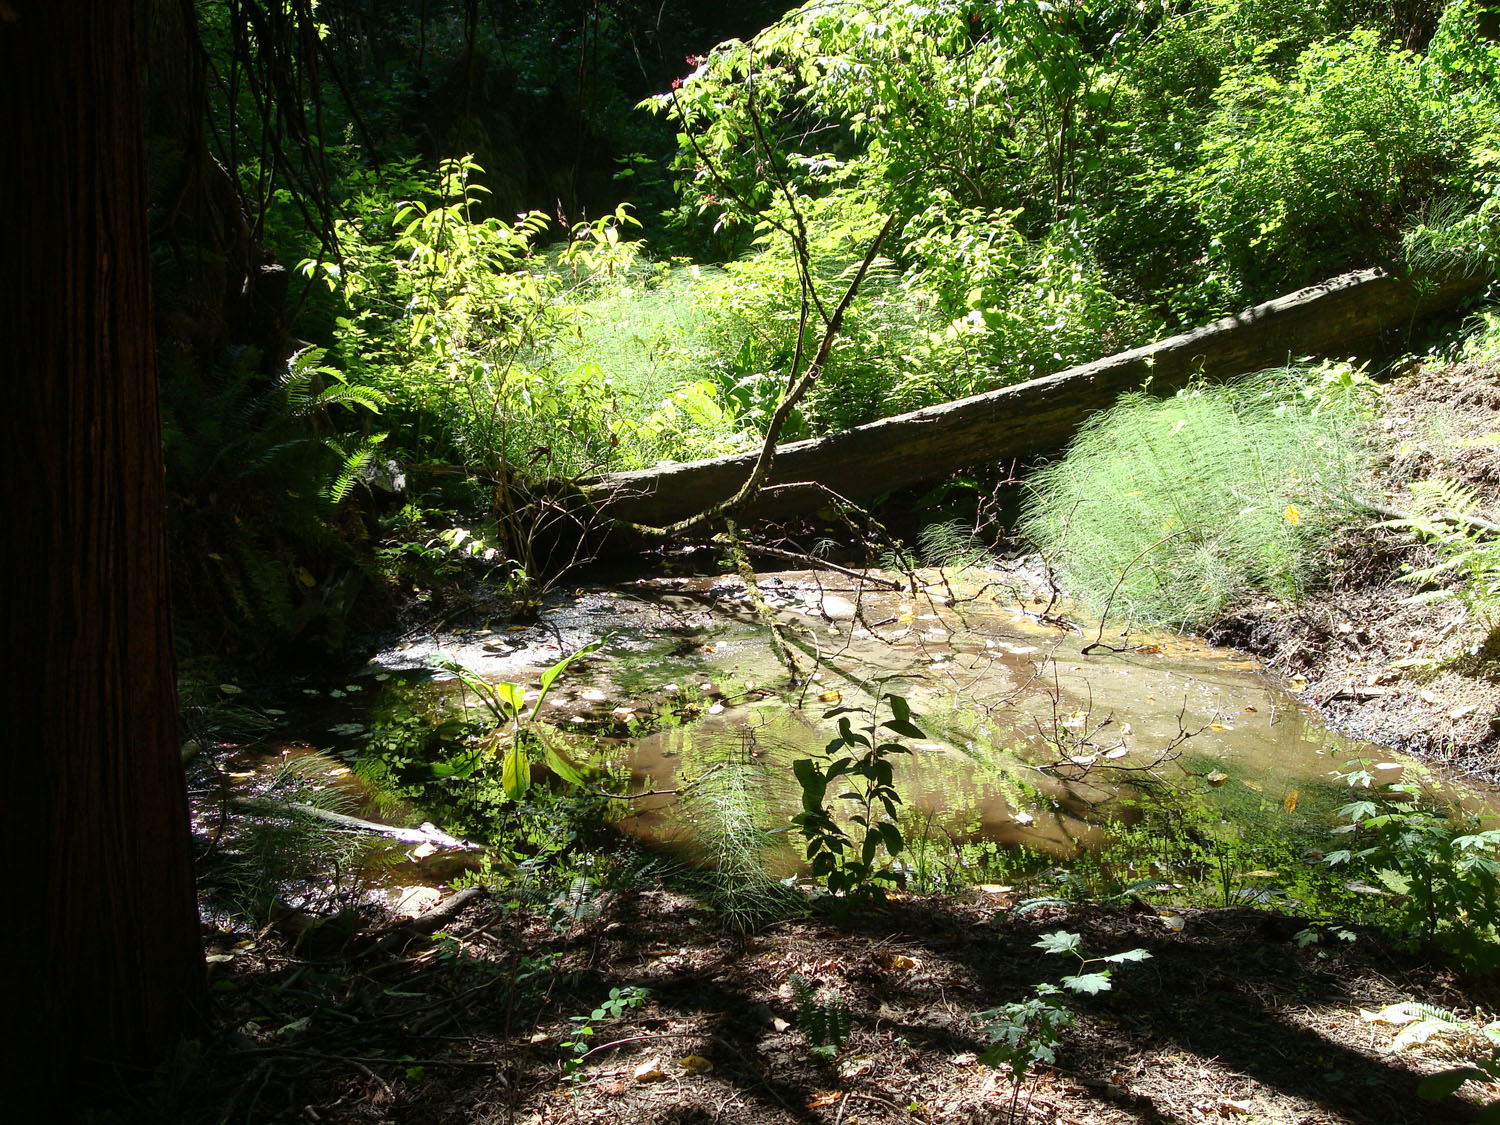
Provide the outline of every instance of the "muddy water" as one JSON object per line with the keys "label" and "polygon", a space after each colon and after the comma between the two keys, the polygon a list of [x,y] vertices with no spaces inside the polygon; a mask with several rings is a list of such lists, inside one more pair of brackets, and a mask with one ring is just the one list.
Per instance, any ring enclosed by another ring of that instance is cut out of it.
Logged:
{"label": "muddy water", "polygon": [[[1181,637],[1143,634],[1088,636],[1048,618],[1025,578],[978,573],[899,590],[840,576],[798,572],[763,577],[762,586],[799,673],[794,682],[775,654],[738,578],[657,579],[573,594],[552,608],[537,627],[487,629],[420,641],[380,654],[371,665],[383,674],[432,668],[439,658],[455,659],[487,678],[534,684],[548,664],[607,636],[607,649],[559,678],[542,711],[632,792],[671,791],[730,763],[756,776],[753,818],[762,827],[784,826],[800,805],[791,762],[822,751],[835,727],[824,715],[831,707],[869,707],[883,691],[907,698],[926,736],[896,763],[905,805],[902,827],[908,841],[939,844],[979,878],[1001,876],[980,861],[1016,846],[1042,862],[1098,848],[1135,824],[1149,837],[1190,807],[1197,822],[1209,825],[1207,847],[1258,853],[1269,840],[1285,854],[1316,854],[1347,794],[1330,776],[1352,757],[1374,757],[1391,779],[1416,765],[1329,732],[1244,657]],[[621,826],[653,841],[690,850],[702,820],[690,803],[664,794],[631,802]],[[766,861],[780,873],[796,870],[790,836]],[[1247,858],[1238,867],[1265,867]]]}

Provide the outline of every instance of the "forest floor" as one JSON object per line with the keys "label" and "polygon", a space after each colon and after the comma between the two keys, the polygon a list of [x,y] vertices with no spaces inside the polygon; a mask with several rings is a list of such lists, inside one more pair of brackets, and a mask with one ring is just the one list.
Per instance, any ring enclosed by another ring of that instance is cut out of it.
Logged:
{"label": "forest floor", "polygon": [[[476,893],[431,936],[398,919],[365,917],[357,937],[339,929],[321,957],[319,933],[215,929],[206,937],[216,1005],[213,1036],[99,1120],[215,1122],[735,1123],[1016,1122],[1050,1124],[1231,1122],[1284,1125],[1469,1121],[1496,1089],[1464,1088],[1471,1101],[1422,1102],[1417,1077],[1454,1064],[1451,1047],[1391,1050],[1397,1027],[1368,1017],[1395,1002],[1418,1001],[1473,1014],[1500,1008],[1500,981],[1466,979],[1439,960],[1409,952],[1378,932],[1248,908],[1183,910],[1165,919],[1144,906],[1047,905],[1025,912],[1009,887],[978,887],[950,897],[898,896],[837,925],[817,907],[748,935],[735,933],[671,881],[642,875],[601,891],[584,879],[567,888]],[[1414,604],[1401,567],[1426,565],[1432,555],[1392,529],[1338,543],[1325,590],[1294,610],[1264,603],[1225,623],[1214,639],[1252,649],[1330,718],[1354,734],[1444,760],[1458,771],[1495,776],[1500,683],[1458,601]],[[1406,507],[1405,483],[1442,474],[1471,484],[1493,503],[1500,480],[1500,372],[1476,367],[1420,370],[1382,394],[1381,504]],[[1024,1081],[1013,1118],[1009,1073],[983,1065],[985,1009],[1031,998],[1034,988],[1077,969],[1033,947],[1041,933],[1074,930],[1091,954],[1147,949],[1151,959],[1116,967],[1112,991],[1071,1001],[1078,1023],[1063,1033],[1055,1062]],[[847,1008],[850,1032],[837,1052],[817,1052],[791,986],[795,974]]]}
{"label": "forest floor", "polygon": [[[1227,1121],[1282,1125],[1469,1121],[1475,1104],[1418,1100],[1418,1075],[1454,1064],[1446,1049],[1390,1051],[1394,1027],[1365,1018],[1392,1003],[1414,1000],[1467,1011],[1496,1008],[1500,986],[1472,982],[1398,949],[1373,931],[1320,928],[1299,940],[1307,921],[1252,909],[1186,910],[1170,926],[1152,912],[1051,905],[1022,914],[1004,889],[978,889],[957,898],[902,897],[837,926],[812,913],[745,936],[728,933],[693,899],[660,885],[641,885],[552,905],[471,901],[436,938],[386,933],[321,961],[297,956],[272,937],[216,943],[211,951],[222,1039],[198,1060],[186,1060],[138,1119],[191,1121],[816,1123],[899,1122],[1162,1123]],[[1055,1064],[1025,1082],[1012,1120],[1009,1073],[980,1064],[985,1008],[1029,998],[1034,987],[1076,969],[1032,947],[1039,934],[1063,929],[1080,933],[1090,953],[1146,949],[1151,959],[1116,968],[1113,991],[1073,1002],[1078,1024],[1064,1033]],[[846,1006],[851,1030],[837,1054],[819,1059],[790,985],[796,973]]]}

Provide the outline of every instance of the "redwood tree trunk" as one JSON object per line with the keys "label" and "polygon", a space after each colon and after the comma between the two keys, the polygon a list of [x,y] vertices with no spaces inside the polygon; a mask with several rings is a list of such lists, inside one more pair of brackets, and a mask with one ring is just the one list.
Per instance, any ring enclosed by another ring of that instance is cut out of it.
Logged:
{"label": "redwood tree trunk", "polygon": [[5,262],[0,267],[0,465],[4,666],[3,849],[13,950],[5,962],[8,1021],[20,1042],[3,1053],[16,1072],[4,1095],[10,1109],[39,1094],[64,1103],[90,1079],[105,1080],[159,1060],[198,1021],[206,1006],[184,786],[177,736],[173,651],[168,612],[163,470],[151,335],[146,202],[132,4],[99,0],[0,0],[0,214],[6,222]]}

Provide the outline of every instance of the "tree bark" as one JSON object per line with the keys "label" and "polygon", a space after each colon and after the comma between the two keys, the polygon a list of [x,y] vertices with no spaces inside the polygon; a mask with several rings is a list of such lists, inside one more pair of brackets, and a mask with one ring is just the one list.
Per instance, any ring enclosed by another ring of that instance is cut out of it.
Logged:
{"label": "tree bark", "polygon": [[5,963],[7,1005],[17,1038],[5,1052],[9,1109],[44,1096],[55,1106],[77,1099],[91,1078],[106,1083],[163,1059],[207,1010],[193,883],[185,789],[177,738],[173,643],[169,624],[163,469],[152,345],[146,196],[132,4],[60,0],[3,0],[0,11],[0,150],[8,165],[0,181],[0,212],[9,220],[5,269],[0,270],[0,332],[7,368],[0,396],[3,634],[6,743],[0,777],[8,803],[4,824],[5,895],[28,919]]}
{"label": "tree bark", "polygon": [[[1120,394],[1149,385],[1153,392],[1172,392],[1199,378],[1219,382],[1307,355],[1347,355],[1350,349],[1484,290],[1488,279],[1476,276],[1417,282],[1366,269],[1284,296],[1191,332],[1025,383],[885,419],[826,437],[779,446],[766,491],[746,512],[758,516],[802,514],[827,505],[826,491],[777,487],[811,481],[852,500],[940,478],[971,466],[1061,449],[1088,415],[1113,404]],[[680,521],[734,495],[748,477],[758,455],[754,453],[607,475],[583,482],[585,497],[607,518],[660,527]]]}

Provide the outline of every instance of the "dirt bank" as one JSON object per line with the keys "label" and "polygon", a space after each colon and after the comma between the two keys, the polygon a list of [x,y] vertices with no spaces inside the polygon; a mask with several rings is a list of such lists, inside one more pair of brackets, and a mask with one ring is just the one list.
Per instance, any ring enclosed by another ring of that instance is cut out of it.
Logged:
{"label": "dirt bank", "polygon": [[[1436,586],[1411,582],[1408,576],[1439,561],[1437,553],[1402,529],[1354,528],[1332,545],[1327,560],[1328,584],[1291,610],[1269,601],[1238,612],[1210,632],[1210,639],[1260,654],[1270,669],[1289,678],[1305,700],[1347,733],[1448,763],[1454,770],[1500,780],[1500,638],[1457,597],[1413,600]],[[1412,511],[1418,504],[1409,486],[1433,478],[1454,480],[1473,489],[1480,505],[1474,516],[1500,523],[1500,366],[1469,362],[1460,364],[1423,363],[1381,389],[1378,416],[1371,429],[1377,445],[1374,504],[1393,511]]]}

